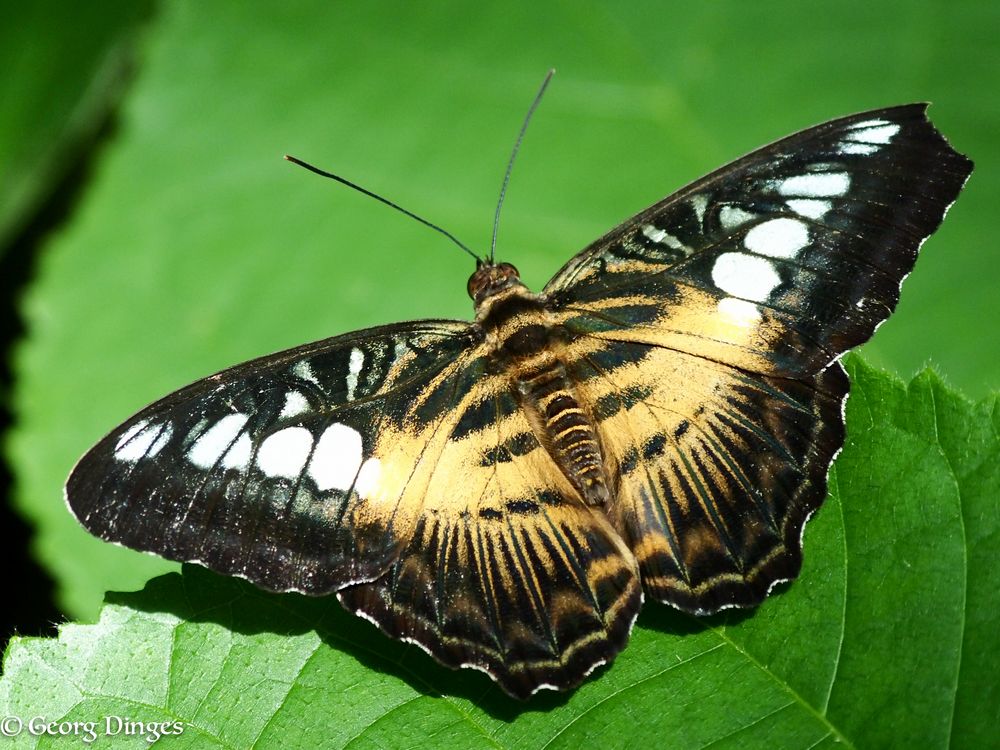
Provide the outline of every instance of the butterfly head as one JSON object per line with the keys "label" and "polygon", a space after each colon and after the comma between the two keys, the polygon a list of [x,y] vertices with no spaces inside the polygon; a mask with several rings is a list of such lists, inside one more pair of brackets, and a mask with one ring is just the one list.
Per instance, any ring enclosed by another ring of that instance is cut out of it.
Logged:
{"label": "butterfly head", "polygon": [[496,264],[488,260],[477,262],[477,269],[469,279],[467,288],[469,296],[473,299],[475,305],[478,309],[486,299],[513,287],[524,287],[519,277],[519,273],[515,266],[504,262]]}

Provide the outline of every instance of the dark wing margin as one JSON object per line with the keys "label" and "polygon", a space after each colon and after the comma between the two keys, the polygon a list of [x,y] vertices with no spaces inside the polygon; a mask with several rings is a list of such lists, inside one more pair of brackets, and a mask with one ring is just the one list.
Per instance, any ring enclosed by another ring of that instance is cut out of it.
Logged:
{"label": "dark wing margin", "polygon": [[250,361],[199,381],[143,409],[104,438],[78,462],[64,488],[69,509],[88,531],[103,539],[179,561],[198,562],[217,572],[244,577],[268,590],[320,594],[385,573],[401,546],[389,518],[366,511],[364,500],[378,467],[374,452],[379,431],[399,418],[426,383],[461,360],[472,344],[466,323],[424,321],[359,331]]}
{"label": "dark wing margin", "polygon": [[[557,309],[599,315],[610,339],[623,330],[630,340],[647,341],[765,374],[789,377],[818,373],[848,349],[866,341],[896,307],[901,282],[912,269],[921,243],[937,228],[971,172],[973,162],[955,151],[926,117],[926,104],[912,104],[867,112],[826,122],[765,146],[695,182],[635,216],[575,256],[551,279],[545,290]],[[635,298],[652,300],[640,310]]]}

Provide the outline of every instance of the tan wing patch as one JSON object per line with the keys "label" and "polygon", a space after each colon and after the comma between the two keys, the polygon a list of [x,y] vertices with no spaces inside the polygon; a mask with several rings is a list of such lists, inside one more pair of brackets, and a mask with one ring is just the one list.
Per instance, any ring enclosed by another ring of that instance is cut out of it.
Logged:
{"label": "tan wing patch", "polygon": [[[498,378],[482,377],[466,392],[456,386],[456,401],[441,419],[410,435],[404,428],[383,431],[376,452],[380,460],[379,482],[358,492],[367,496],[358,512],[385,524],[400,541],[401,555],[386,575],[374,581],[341,590],[340,599],[347,608],[374,621],[390,635],[414,640],[449,667],[473,666],[490,673],[511,694],[522,698],[543,687],[565,688],[578,684],[595,666],[609,661],[624,646],[642,598],[635,559],[601,512],[584,506],[576,491],[533,437],[530,425]],[[463,416],[476,413],[482,422],[455,439]]]}
{"label": "tan wing patch", "polygon": [[[770,309],[752,302],[729,297],[722,297],[694,287],[678,287],[674,298],[669,305],[654,297],[638,294],[631,297],[612,298],[589,304],[586,309],[589,314],[606,315],[612,320],[621,320],[621,324],[605,332],[594,333],[599,338],[650,343],[713,360],[728,362],[743,369],[757,372],[772,373],[776,370],[772,360],[774,343],[789,335],[783,320]],[[624,305],[641,306],[657,312],[647,320],[621,319],[614,313]]]}
{"label": "tan wing patch", "polygon": [[[563,322],[572,332],[586,332],[592,336],[607,341],[623,341],[652,344],[714,361],[723,362],[747,371],[776,376],[800,376],[797,363],[807,351],[810,357],[827,362],[834,356],[797,329],[795,318],[786,311],[752,301],[725,296],[663,278],[656,284],[670,287],[669,295],[664,289],[658,289],[659,294],[636,293],[630,296],[610,297],[565,311],[562,315]],[[585,348],[593,345],[582,340],[575,345]]]}
{"label": "tan wing patch", "polygon": [[841,405],[848,383],[838,364],[813,379],[800,381],[763,377],[669,349],[619,342],[609,347],[627,350],[626,363],[612,369],[601,366],[593,354],[580,361],[576,371],[590,402],[602,405],[596,416],[610,474],[619,480],[608,516],[637,557],[644,587],[653,598],[701,615],[731,606],[751,606],[761,602],[774,582],[794,578],[801,564],[800,536],[804,522],[825,498],[827,470],[844,437]]}

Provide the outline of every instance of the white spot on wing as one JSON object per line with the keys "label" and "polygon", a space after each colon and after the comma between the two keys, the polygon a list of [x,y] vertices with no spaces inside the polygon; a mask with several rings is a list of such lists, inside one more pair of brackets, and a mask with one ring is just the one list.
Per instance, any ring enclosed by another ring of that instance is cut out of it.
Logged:
{"label": "white spot on wing", "polygon": [[380,460],[376,457],[371,457],[364,462],[359,471],[355,483],[355,490],[361,498],[365,499],[378,487],[382,469]]}
{"label": "white spot on wing", "polygon": [[149,426],[149,420],[144,419],[131,426],[119,439],[116,444],[116,451],[121,449],[134,437],[144,430]]}
{"label": "white spot on wing", "polygon": [[790,199],[785,202],[791,210],[802,216],[813,219],[821,219],[828,212],[832,209],[832,203],[826,200],[810,199]]}
{"label": "white spot on wing", "polygon": [[249,435],[244,432],[237,438],[235,442],[222,458],[221,465],[224,469],[236,469],[244,471],[249,467],[252,451],[252,444]]}
{"label": "white spot on wing", "polygon": [[346,379],[347,389],[347,400],[351,402],[355,398],[354,394],[358,383],[358,378],[364,363],[364,353],[356,347],[351,349],[349,364],[349,371]]}
{"label": "white spot on wing", "polygon": [[755,253],[772,257],[783,258],[794,258],[800,250],[809,244],[809,235],[807,227],[799,220],[788,218],[776,218],[762,223],[749,230],[744,239],[744,243],[747,249]]}
{"label": "white spot on wing", "polygon": [[293,374],[302,379],[317,385],[320,385],[314,374],[308,360],[301,360],[292,367]]}
{"label": "white spot on wing", "polygon": [[883,145],[888,144],[894,136],[900,131],[900,125],[881,120],[861,122],[855,127],[859,129],[853,131],[847,136],[846,140]]}
{"label": "white spot on wing", "polygon": [[201,417],[198,421],[188,432],[186,438],[188,442],[195,440],[203,433],[205,428],[209,424],[209,419],[206,417]]}
{"label": "white spot on wing", "polygon": [[844,155],[870,155],[875,153],[881,149],[881,145],[846,141],[839,145],[838,152]]}
{"label": "white spot on wing", "polygon": [[687,252],[688,248],[677,238],[663,230],[651,225],[642,225],[642,234],[656,244],[664,244],[674,249]]}
{"label": "white spot on wing", "polygon": [[408,354],[409,350],[401,341],[397,340],[394,342],[393,363],[394,364],[400,361]]}
{"label": "white spot on wing", "polygon": [[173,427],[169,423],[164,425],[162,430],[150,448],[147,454],[148,457],[154,457],[159,454],[169,441],[173,433]]}
{"label": "white spot on wing", "polygon": [[347,425],[336,423],[326,429],[318,440],[310,462],[308,471],[319,491],[324,491],[332,489],[347,490],[352,486],[361,466],[362,458],[362,441],[359,433]]}
{"label": "white spot on wing", "polygon": [[696,194],[690,199],[690,203],[694,210],[699,223],[702,224],[704,220],[704,215],[706,211],[708,203],[708,197],[702,194]]}
{"label": "white spot on wing", "polygon": [[263,473],[271,477],[293,478],[299,475],[309,457],[313,442],[312,435],[308,429],[299,426],[285,428],[272,434],[265,439],[258,450],[256,459],[257,465]]}
{"label": "white spot on wing", "polygon": [[[149,426],[149,420],[141,420],[129,428],[118,440],[115,447],[115,457],[121,460],[137,460],[142,454],[133,456],[124,454],[131,454],[135,451],[131,446],[135,438]],[[152,438],[151,436],[147,441],[145,447],[147,447]]]}
{"label": "white spot on wing", "polygon": [[643,235],[655,243],[659,243],[667,236],[667,232],[652,225],[647,224],[642,226],[642,231]]}
{"label": "white spot on wing", "polygon": [[820,172],[793,176],[777,182],[777,190],[781,195],[786,196],[813,198],[821,198],[845,195],[850,186],[850,176],[845,172]]}
{"label": "white spot on wing", "polygon": [[715,260],[712,271],[713,281],[719,288],[731,295],[758,302],[764,301],[781,282],[776,270],[770,261],[761,257],[740,253],[724,253]]}
{"label": "white spot on wing", "polygon": [[293,390],[285,394],[285,402],[278,418],[288,418],[296,416],[309,410],[309,405],[307,400],[301,392]]}
{"label": "white spot on wing", "polygon": [[840,154],[869,155],[874,153],[890,142],[900,129],[899,125],[883,120],[873,120],[859,123],[854,128],[845,138],[839,147]]}
{"label": "white spot on wing", "polygon": [[121,461],[135,462],[145,457],[154,457],[165,447],[173,433],[173,425],[160,423],[151,423],[147,420],[141,420],[127,430],[117,441],[114,453],[114,458]]}
{"label": "white spot on wing", "polygon": [[230,447],[248,420],[248,416],[240,413],[235,413],[224,416],[198,438],[188,452],[187,457],[192,464],[201,469],[209,469],[213,467]]}
{"label": "white spot on wing", "polygon": [[730,297],[726,297],[719,301],[717,306],[719,312],[725,320],[741,327],[750,327],[761,319],[760,309],[757,305],[749,301]]}
{"label": "white spot on wing", "polygon": [[729,205],[725,205],[720,209],[719,218],[721,226],[726,230],[732,230],[756,218],[756,215],[741,208]]}

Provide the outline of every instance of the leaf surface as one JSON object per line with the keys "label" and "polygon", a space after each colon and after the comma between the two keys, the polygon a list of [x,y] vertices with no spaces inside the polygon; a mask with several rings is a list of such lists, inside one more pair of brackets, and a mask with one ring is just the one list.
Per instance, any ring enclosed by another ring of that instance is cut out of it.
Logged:
{"label": "leaf surface", "polygon": [[221,578],[193,565],[154,580],[138,593],[110,595],[96,625],[63,624],[58,640],[15,639],[6,653],[0,687],[0,714],[95,722],[112,715],[145,722],[181,721],[186,745],[201,747],[448,747],[546,748],[666,746],[687,747],[976,747],[988,745],[1000,717],[995,678],[1000,662],[995,636],[1000,601],[994,565],[1000,522],[996,501],[1000,452],[997,398],[971,404],[927,370],[908,385],[851,358],[853,393],[848,405],[849,440],[831,476],[831,497],[805,530],[805,565],[798,581],[782,587],[757,610],[701,619],[647,603],[625,652],[571,694],[543,694],[524,704],[509,699],[479,672],[444,670],[417,648],[383,638],[372,626],[343,612],[334,599],[266,594],[239,580]]}

